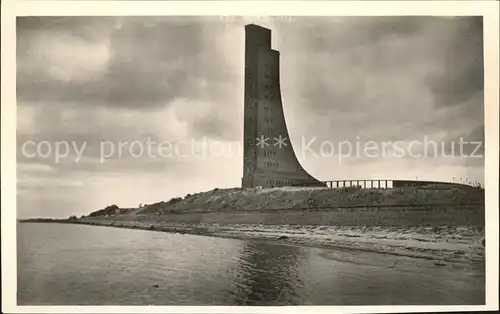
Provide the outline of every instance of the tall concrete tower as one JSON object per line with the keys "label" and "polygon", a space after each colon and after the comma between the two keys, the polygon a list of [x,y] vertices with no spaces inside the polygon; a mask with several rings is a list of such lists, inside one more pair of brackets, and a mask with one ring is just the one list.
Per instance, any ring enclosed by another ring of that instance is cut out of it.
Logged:
{"label": "tall concrete tower", "polygon": [[283,110],[280,87],[280,76],[279,51],[271,49],[271,31],[258,25],[251,24],[245,26],[245,49],[244,116],[244,161],[242,187],[308,186],[325,186],[325,184],[317,180],[304,170],[297,159],[290,141]]}

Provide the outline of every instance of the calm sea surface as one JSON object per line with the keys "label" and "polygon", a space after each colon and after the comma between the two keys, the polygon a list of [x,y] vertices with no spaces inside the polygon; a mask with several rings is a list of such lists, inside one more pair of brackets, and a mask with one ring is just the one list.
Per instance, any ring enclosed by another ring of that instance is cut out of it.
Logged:
{"label": "calm sea surface", "polygon": [[258,242],[105,227],[43,223],[19,223],[18,228],[18,304],[23,305],[268,305],[390,305],[484,304],[484,266],[437,266],[431,261],[370,253],[350,252],[280,245]]}

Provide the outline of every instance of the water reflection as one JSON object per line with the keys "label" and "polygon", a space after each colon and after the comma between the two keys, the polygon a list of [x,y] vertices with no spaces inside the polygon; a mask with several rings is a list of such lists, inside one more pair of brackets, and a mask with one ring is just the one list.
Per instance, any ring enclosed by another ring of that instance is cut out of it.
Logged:
{"label": "water reflection", "polygon": [[[100,227],[46,224],[21,224],[18,229],[18,303],[24,305],[268,305],[397,305],[424,304],[428,305],[463,304],[484,304],[484,268],[438,267],[431,261],[359,252],[350,252],[278,245],[270,243]],[[388,267],[396,262],[398,267]]]}
{"label": "water reflection", "polygon": [[296,290],[303,286],[303,282],[298,275],[299,265],[304,253],[303,249],[298,247],[275,245],[259,242],[246,242],[241,253],[238,268],[236,272],[238,276],[236,281],[234,294],[236,304],[245,305],[255,305],[298,304],[299,297]]}

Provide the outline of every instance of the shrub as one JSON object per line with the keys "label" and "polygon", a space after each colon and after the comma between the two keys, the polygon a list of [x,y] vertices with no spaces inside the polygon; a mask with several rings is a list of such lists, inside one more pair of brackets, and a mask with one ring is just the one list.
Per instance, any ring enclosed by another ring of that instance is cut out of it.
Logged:
{"label": "shrub", "polygon": [[313,208],[317,207],[317,202],[315,198],[314,200],[314,198],[310,196],[307,202],[307,207],[309,208]]}
{"label": "shrub", "polygon": [[103,216],[108,215],[112,215],[116,214],[116,211],[120,209],[119,208],[117,205],[113,204],[114,205],[107,206],[106,208],[93,212],[89,214],[89,217]]}
{"label": "shrub", "polygon": [[344,187],[340,188],[340,191],[343,192],[351,192],[361,190],[361,186],[352,186],[348,187]]}
{"label": "shrub", "polygon": [[181,200],[182,202],[182,198],[180,197],[175,197],[171,199],[167,202],[167,204],[172,205],[180,202]]}

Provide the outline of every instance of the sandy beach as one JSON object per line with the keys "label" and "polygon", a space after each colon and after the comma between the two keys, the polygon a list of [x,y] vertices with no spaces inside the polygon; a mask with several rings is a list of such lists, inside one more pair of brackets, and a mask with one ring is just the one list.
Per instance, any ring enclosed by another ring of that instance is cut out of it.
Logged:
{"label": "sandy beach", "polygon": [[404,228],[394,227],[338,226],[288,225],[232,224],[216,224],[202,223],[194,224],[147,221],[124,221],[105,219],[94,219],[87,218],[71,222],[75,223],[166,232],[210,236],[239,239],[248,239],[277,242],[284,244],[303,246],[363,251],[433,260],[437,266],[443,266],[449,263],[485,263],[484,248],[481,242],[484,237],[484,228],[465,226],[441,227],[408,227]]}

